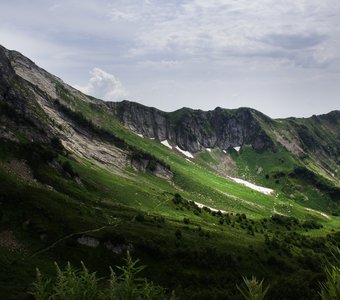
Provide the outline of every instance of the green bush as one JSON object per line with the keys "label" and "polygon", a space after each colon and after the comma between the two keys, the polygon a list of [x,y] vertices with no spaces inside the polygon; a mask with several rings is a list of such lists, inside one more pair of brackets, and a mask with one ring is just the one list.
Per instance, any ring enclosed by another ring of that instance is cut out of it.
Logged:
{"label": "green bush", "polygon": [[69,262],[64,270],[61,270],[56,262],[55,265],[57,274],[55,280],[48,279],[44,279],[39,270],[37,268],[37,276],[36,280],[33,284],[33,289],[31,293],[36,300],[102,300],[148,300],[165,299],[165,290],[161,287],[143,278],[138,277],[139,273],[146,267],[139,264],[139,260],[133,261],[128,251],[125,261],[125,266],[116,268],[122,272],[118,277],[110,266],[110,277],[106,285],[102,278],[97,278],[96,273],[90,273],[82,262],[82,269],[75,269]]}
{"label": "green bush", "polygon": [[263,279],[262,281],[258,281],[254,275],[251,280],[246,278],[246,277],[243,278],[245,285],[245,287],[240,288],[238,285],[237,288],[241,293],[244,299],[247,300],[261,300],[265,299],[265,297],[269,289],[268,285],[264,290],[263,287]]}
{"label": "green bush", "polygon": [[335,264],[332,264],[328,262],[324,269],[325,274],[326,278],[326,281],[320,284],[321,288],[321,292],[319,293],[321,297],[322,300],[331,300],[340,299],[340,249],[336,248],[334,252],[332,253],[335,259]]}
{"label": "green bush", "polygon": [[190,219],[185,217],[183,219],[184,224],[190,224]]}

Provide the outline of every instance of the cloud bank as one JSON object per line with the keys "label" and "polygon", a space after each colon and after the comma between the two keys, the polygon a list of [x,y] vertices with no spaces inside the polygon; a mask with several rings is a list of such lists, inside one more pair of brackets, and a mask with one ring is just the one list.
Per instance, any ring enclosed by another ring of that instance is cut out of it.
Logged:
{"label": "cloud bank", "polygon": [[[243,106],[256,108],[273,117],[296,116],[307,116],[339,109],[340,81],[340,2],[336,0],[208,0],[178,0],[174,1],[156,0],[104,0],[99,4],[96,0],[70,1],[36,0],[32,1],[13,0],[2,3],[0,14],[0,44],[22,52],[49,71],[70,82],[83,86],[83,90],[98,97],[117,100],[125,98],[165,110],[174,110],[184,106],[203,109],[212,109],[217,106],[232,108]],[[128,88],[130,95],[117,79],[105,75],[97,70],[106,70],[106,74],[116,74]],[[89,70],[93,70],[90,81],[86,84]]]}
{"label": "cloud bank", "polygon": [[119,101],[124,99],[128,94],[124,86],[115,76],[104,71],[99,68],[95,68],[90,72],[91,76],[86,86],[81,86],[75,85],[74,87],[79,90],[86,94],[91,95],[103,100],[110,101]]}

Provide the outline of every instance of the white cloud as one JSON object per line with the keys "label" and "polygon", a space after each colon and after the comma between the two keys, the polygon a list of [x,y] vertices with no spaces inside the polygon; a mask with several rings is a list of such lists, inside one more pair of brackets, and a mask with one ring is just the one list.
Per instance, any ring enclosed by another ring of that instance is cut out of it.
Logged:
{"label": "white cloud", "polygon": [[128,94],[124,86],[114,75],[110,74],[99,68],[94,68],[90,73],[92,76],[86,86],[81,86],[75,85],[75,89],[76,88],[85,93],[107,101],[119,101],[124,99]]}

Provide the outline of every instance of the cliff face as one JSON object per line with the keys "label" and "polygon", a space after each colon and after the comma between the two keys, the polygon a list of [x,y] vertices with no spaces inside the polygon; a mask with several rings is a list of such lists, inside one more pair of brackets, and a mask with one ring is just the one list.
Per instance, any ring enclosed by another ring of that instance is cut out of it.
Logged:
{"label": "cliff face", "polygon": [[192,152],[196,152],[205,148],[211,148],[218,147],[222,149],[240,146],[244,144],[252,145],[254,149],[260,151],[269,148],[275,149],[274,143],[262,127],[259,118],[265,122],[270,122],[269,118],[252,109],[246,108],[242,108],[234,110],[229,110],[218,108],[212,111],[207,111],[195,110],[184,108],[174,112],[168,113],[132,102],[124,101],[117,103],[107,103],[113,115],[128,128],[145,136],[151,138],[156,138],[160,140],[167,140],[178,145],[183,149]]}
{"label": "cliff face", "polygon": [[44,122],[44,114],[41,108],[36,101],[35,92],[35,86],[30,85],[25,79],[18,75],[13,67],[17,57],[25,57],[14,51],[10,51],[1,46],[0,47],[0,137],[3,137],[15,140],[16,139],[13,132],[19,132],[31,140],[44,141],[51,132]]}

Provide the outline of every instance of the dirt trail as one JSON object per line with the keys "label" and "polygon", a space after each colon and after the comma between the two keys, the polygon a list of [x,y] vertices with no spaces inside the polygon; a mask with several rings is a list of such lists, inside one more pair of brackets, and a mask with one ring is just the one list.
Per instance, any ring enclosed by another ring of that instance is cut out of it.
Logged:
{"label": "dirt trail", "polygon": [[61,242],[67,239],[77,235],[82,235],[91,233],[98,232],[106,228],[110,228],[109,227],[113,228],[118,226],[119,225],[119,221],[115,224],[102,226],[102,227],[85,231],[73,233],[65,236],[59,239],[48,246],[41,249],[24,258],[25,259],[34,257],[51,249]]}

